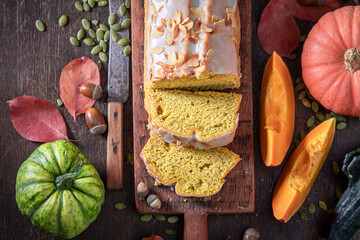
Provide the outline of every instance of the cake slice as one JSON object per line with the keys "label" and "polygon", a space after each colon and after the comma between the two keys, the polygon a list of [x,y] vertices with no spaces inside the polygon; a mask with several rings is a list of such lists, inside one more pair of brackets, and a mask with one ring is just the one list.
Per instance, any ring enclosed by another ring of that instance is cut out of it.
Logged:
{"label": "cake slice", "polygon": [[195,92],[176,90],[157,89],[147,88],[145,91],[145,107],[149,115],[149,127],[151,131],[157,134],[167,142],[173,144],[180,146],[191,146],[198,149],[207,149],[226,145],[232,142],[235,134],[238,123],[238,112],[242,96],[241,94],[234,93],[212,92],[214,91]]}
{"label": "cake slice", "polygon": [[144,70],[145,86],[156,88],[179,89],[200,89],[204,90],[211,89],[240,88],[240,58],[238,53],[240,41],[240,17],[237,5],[237,0],[168,0],[164,1],[154,0],[145,0],[145,17]]}
{"label": "cake slice", "polygon": [[175,185],[175,192],[179,195],[183,196],[202,197],[210,196],[217,193],[225,182],[225,178],[228,174],[236,165],[239,161],[240,157],[226,148],[221,147],[204,150],[200,150],[187,147],[181,147],[169,144],[161,139],[157,135],[152,133],[149,139],[141,153],[141,157],[145,164],[150,175],[154,177],[159,182],[167,186]]}

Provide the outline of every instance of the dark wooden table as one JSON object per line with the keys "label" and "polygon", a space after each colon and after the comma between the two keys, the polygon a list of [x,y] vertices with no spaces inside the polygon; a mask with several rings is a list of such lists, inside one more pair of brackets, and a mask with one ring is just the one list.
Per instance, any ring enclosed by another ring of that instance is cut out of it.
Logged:
{"label": "dark wooden table", "polygon": [[[79,12],[74,8],[74,1],[1,0],[0,6],[0,160],[0,239],[51,239],[35,229],[27,219],[19,213],[15,200],[15,182],[17,171],[21,164],[40,144],[24,140],[13,128],[8,114],[8,105],[6,101],[25,94],[48,100],[55,104],[59,94],[59,79],[62,68],[73,59],[83,56],[91,57],[87,46],[74,47],[69,44],[69,37],[74,36],[80,27],[82,18],[107,20],[108,9],[96,7],[91,13]],[[214,215],[208,217],[209,239],[241,239],[246,228],[255,227],[259,229],[262,239],[297,239],[301,240],[316,239],[330,215],[318,207],[313,215],[308,214],[309,220],[304,222],[296,214],[287,225],[273,219],[271,205],[272,191],[283,166],[272,168],[265,167],[261,159],[257,134],[259,124],[254,120],[256,201],[254,213],[242,215]],[[125,188],[120,191],[106,191],[106,200],[98,219],[76,239],[140,239],[151,234],[152,230],[166,239],[182,239],[183,223],[183,215],[178,223],[172,224],[165,222],[142,222],[135,208],[134,195],[133,166],[125,163]],[[307,199],[301,209],[305,211],[310,202],[325,201],[331,209],[337,202],[335,187],[346,188],[346,177],[342,174],[335,175],[332,171],[332,162],[337,161],[341,166],[344,154],[360,146],[360,122],[358,118],[348,118],[348,128],[343,131],[337,131],[331,151]],[[58,108],[67,122],[69,138],[82,140],[76,144],[97,168],[103,180],[105,179],[106,145],[106,136],[93,136],[89,132],[82,115],[77,118],[79,125],[76,125],[64,107]],[[252,20],[253,34],[253,73],[254,119],[258,118],[259,93],[263,69],[269,56],[261,49],[257,37],[256,30],[262,11],[269,0],[253,0]],[[124,108],[125,154],[132,152],[133,146],[132,142],[139,140],[132,137],[132,100],[131,95]],[[311,110],[304,108],[300,101],[296,101],[296,126],[293,140],[299,139],[299,132],[305,128],[306,119],[312,115]],[[293,61],[285,60],[294,79],[300,75],[300,57]],[[43,20],[47,26],[47,31],[43,33],[36,30],[34,24],[37,19]],[[66,28],[58,26],[58,18],[64,14],[70,17]],[[106,99],[101,99],[94,105],[106,115]],[[313,23],[298,21],[302,33],[308,32]],[[124,202],[127,207],[122,211],[117,210],[112,206],[117,202]],[[173,228],[176,232],[175,236],[167,236],[162,232],[167,228]],[[106,67],[101,70],[102,86],[106,86]],[[300,56],[302,44],[295,52]],[[292,143],[289,153],[296,147]]]}

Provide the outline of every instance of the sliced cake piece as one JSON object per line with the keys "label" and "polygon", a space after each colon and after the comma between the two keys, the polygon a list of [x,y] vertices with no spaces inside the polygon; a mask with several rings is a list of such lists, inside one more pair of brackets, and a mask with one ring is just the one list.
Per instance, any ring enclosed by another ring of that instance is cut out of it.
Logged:
{"label": "sliced cake piece", "polygon": [[151,131],[157,134],[162,138],[169,143],[181,146],[191,146],[198,149],[207,149],[226,145],[232,142],[235,134],[238,123],[238,111],[242,97],[242,95],[234,93],[227,93],[207,91],[201,92],[194,92],[178,90],[152,89],[148,87],[145,91],[145,107],[149,114],[149,127]]}
{"label": "sliced cake piece", "polygon": [[144,69],[145,85],[155,88],[182,89],[211,89],[240,88],[240,59],[238,51],[240,42],[240,18],[237,0],[169,0],[165,1],[153,0],[145,0],[145,20]]}
{"label": "sliced cake piece", "polygon": [[224,183],[227,175],[236,165],[239,161],[240,157],[226,148],[221,147],[204,150],[200,150],[187,147],[181,147],[169,144],[161,139],[156,134],[152,133],[141,154],[143,160],[149,173],[159,182],[167,186],[175,185],[175,191],[178,195],[200,197],[211,196],[219,191]]}

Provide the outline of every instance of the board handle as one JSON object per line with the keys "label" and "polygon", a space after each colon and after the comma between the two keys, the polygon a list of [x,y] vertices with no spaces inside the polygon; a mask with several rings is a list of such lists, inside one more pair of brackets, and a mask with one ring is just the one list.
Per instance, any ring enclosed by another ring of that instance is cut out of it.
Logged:
{"label": "board handle", "polygon": [[108,125],[107,148],[107,153],[106,176],[106,183],[107,189],[111,190],[115,190],[122,189],[123,187],[124,173],[123,168],[123,108],[123,104],[115,102],[108,102]]}
{"label": "board handle", "polygon": [[200,240],[207,240],[208,238],[207,225],[207,214],[205,213],[193,212],[186,212],[184,216],[184,240],[195,240],[193,239]]}

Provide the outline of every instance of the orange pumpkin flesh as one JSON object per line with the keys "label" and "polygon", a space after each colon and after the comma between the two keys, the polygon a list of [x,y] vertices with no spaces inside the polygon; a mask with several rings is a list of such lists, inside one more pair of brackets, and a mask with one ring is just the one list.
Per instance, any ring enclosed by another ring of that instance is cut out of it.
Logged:
{"label": "orange pumpkin flesh", "polygon": [[281,173],[280,177],[276,185],[273,196],[272,205],[274,217],[278,220],[286,223],[298,210],[305,200],[315,180],[319,173],[331,147],[335,131],[336,121],[334,117],[325,121],[311,131],[301,142],[292,154]]}
{"label": "orange pumpkin flesh", "polygon": [[302,74],[304,81],[312,96],[326,108],[342,115],[360,116],[360,70],[360,54],[356,49],[360,50],[360,6],[347,6],[326,14],[318,22],[311,30],[304,45],[301,61],[302,67]]}
{"label": "orange pumpkin flesh", "polygon": [[259,123],[260,131],[260,145],[262,158],[266,166],[277,166],[281,164],[286,154],[291,143],[294,129],[295,109],[295,104],[293,86],[289,71],[282,59],[276,52],[273,52],[265,67],[261,88],[260,99],[260,119]]}

